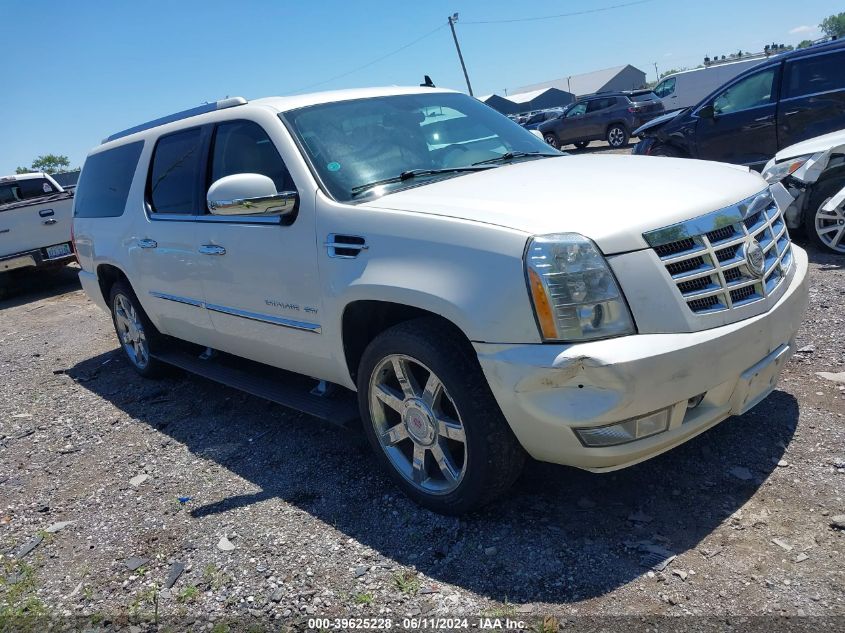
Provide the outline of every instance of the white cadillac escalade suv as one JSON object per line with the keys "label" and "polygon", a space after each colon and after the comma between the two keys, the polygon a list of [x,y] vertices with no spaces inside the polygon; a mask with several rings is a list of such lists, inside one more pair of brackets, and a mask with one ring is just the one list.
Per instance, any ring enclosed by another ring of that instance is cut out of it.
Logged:
{"label": "white cadillac escalade suv", "polygon": [[150,377],[169,363],[341,424],[359,417],[378,459],[410,498],[438,512],[463,513],[503,493],[518,475],[525,456],[599,472],[623,468],[659,454],[752,407],[771,392],[790,353],[807,304],[807,256],[790,242],[782,215],[761,177],[742,168],[709,162],[610,155],[567,156],[551,149],[529,132],[469,96],[426,87],[358,90],[255,100],[229,99],[166,117],[111,136],[89,153],[75,199],[74,229],[83,287],[91,299],[111,314],[122,349],[138,373]]}

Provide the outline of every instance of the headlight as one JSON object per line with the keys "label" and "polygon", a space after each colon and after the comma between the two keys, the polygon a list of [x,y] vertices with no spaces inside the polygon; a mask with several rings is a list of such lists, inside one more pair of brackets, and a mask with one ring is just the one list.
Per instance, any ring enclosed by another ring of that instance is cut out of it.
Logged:
{"label": "headlight", "polygon": [[534,237],[530,242],[526,254],[526,267],[529,287],[538,324],[545,341],[578,341],[631,334],[635,332],[632,318],[618,285],[606,261],[594,244],[580,234],[566,233]]}
{"label": "headlight", "polygon": [[812,157],[812,153],[776,163],[764,169],[762,175],[769,184],[773,184],[779,182],[799,169]]}

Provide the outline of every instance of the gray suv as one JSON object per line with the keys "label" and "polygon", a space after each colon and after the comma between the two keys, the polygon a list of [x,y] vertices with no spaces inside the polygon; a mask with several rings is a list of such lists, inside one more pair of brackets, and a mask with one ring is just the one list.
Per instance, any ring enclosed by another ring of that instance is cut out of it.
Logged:
{"label": "gray suv", "polygon": [[610,146],[617,148],[625,146],[628,142],[631,132],[652,119],[664,113],[664,107],[660,99],[650,90],[624,92],[604,93],[584,97],[568,107],[562,117],[543,122],[538,128],[547,143],[558,149],[568,144],[573,144],[579,149],[586,147],[592,140],[606,140]]}

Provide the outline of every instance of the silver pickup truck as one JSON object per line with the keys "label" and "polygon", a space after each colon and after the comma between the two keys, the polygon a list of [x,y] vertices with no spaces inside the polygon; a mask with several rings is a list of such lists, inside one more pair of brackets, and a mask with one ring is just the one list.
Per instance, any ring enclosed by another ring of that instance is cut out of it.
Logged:
{"label": "silver pickup truck", "polygon": [[73,193],[64,190],[48,173],[29,173],[0,178],[0,273],[20,268],[33,267],[39,268],[67,264],[75,259],[72,247],[72,213]]}

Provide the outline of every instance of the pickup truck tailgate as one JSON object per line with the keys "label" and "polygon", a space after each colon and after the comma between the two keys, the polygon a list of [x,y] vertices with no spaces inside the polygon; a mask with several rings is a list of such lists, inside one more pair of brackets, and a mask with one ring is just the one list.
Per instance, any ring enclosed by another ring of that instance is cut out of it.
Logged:
{"label": "pickup truck tailgate", "polygon": [[[0,205],[0,258],[70,242],[72,221],[72,195],[68,193],[57,193],[36,200]],[[42,256],[46,259],[52,256],[45,251]]]}

